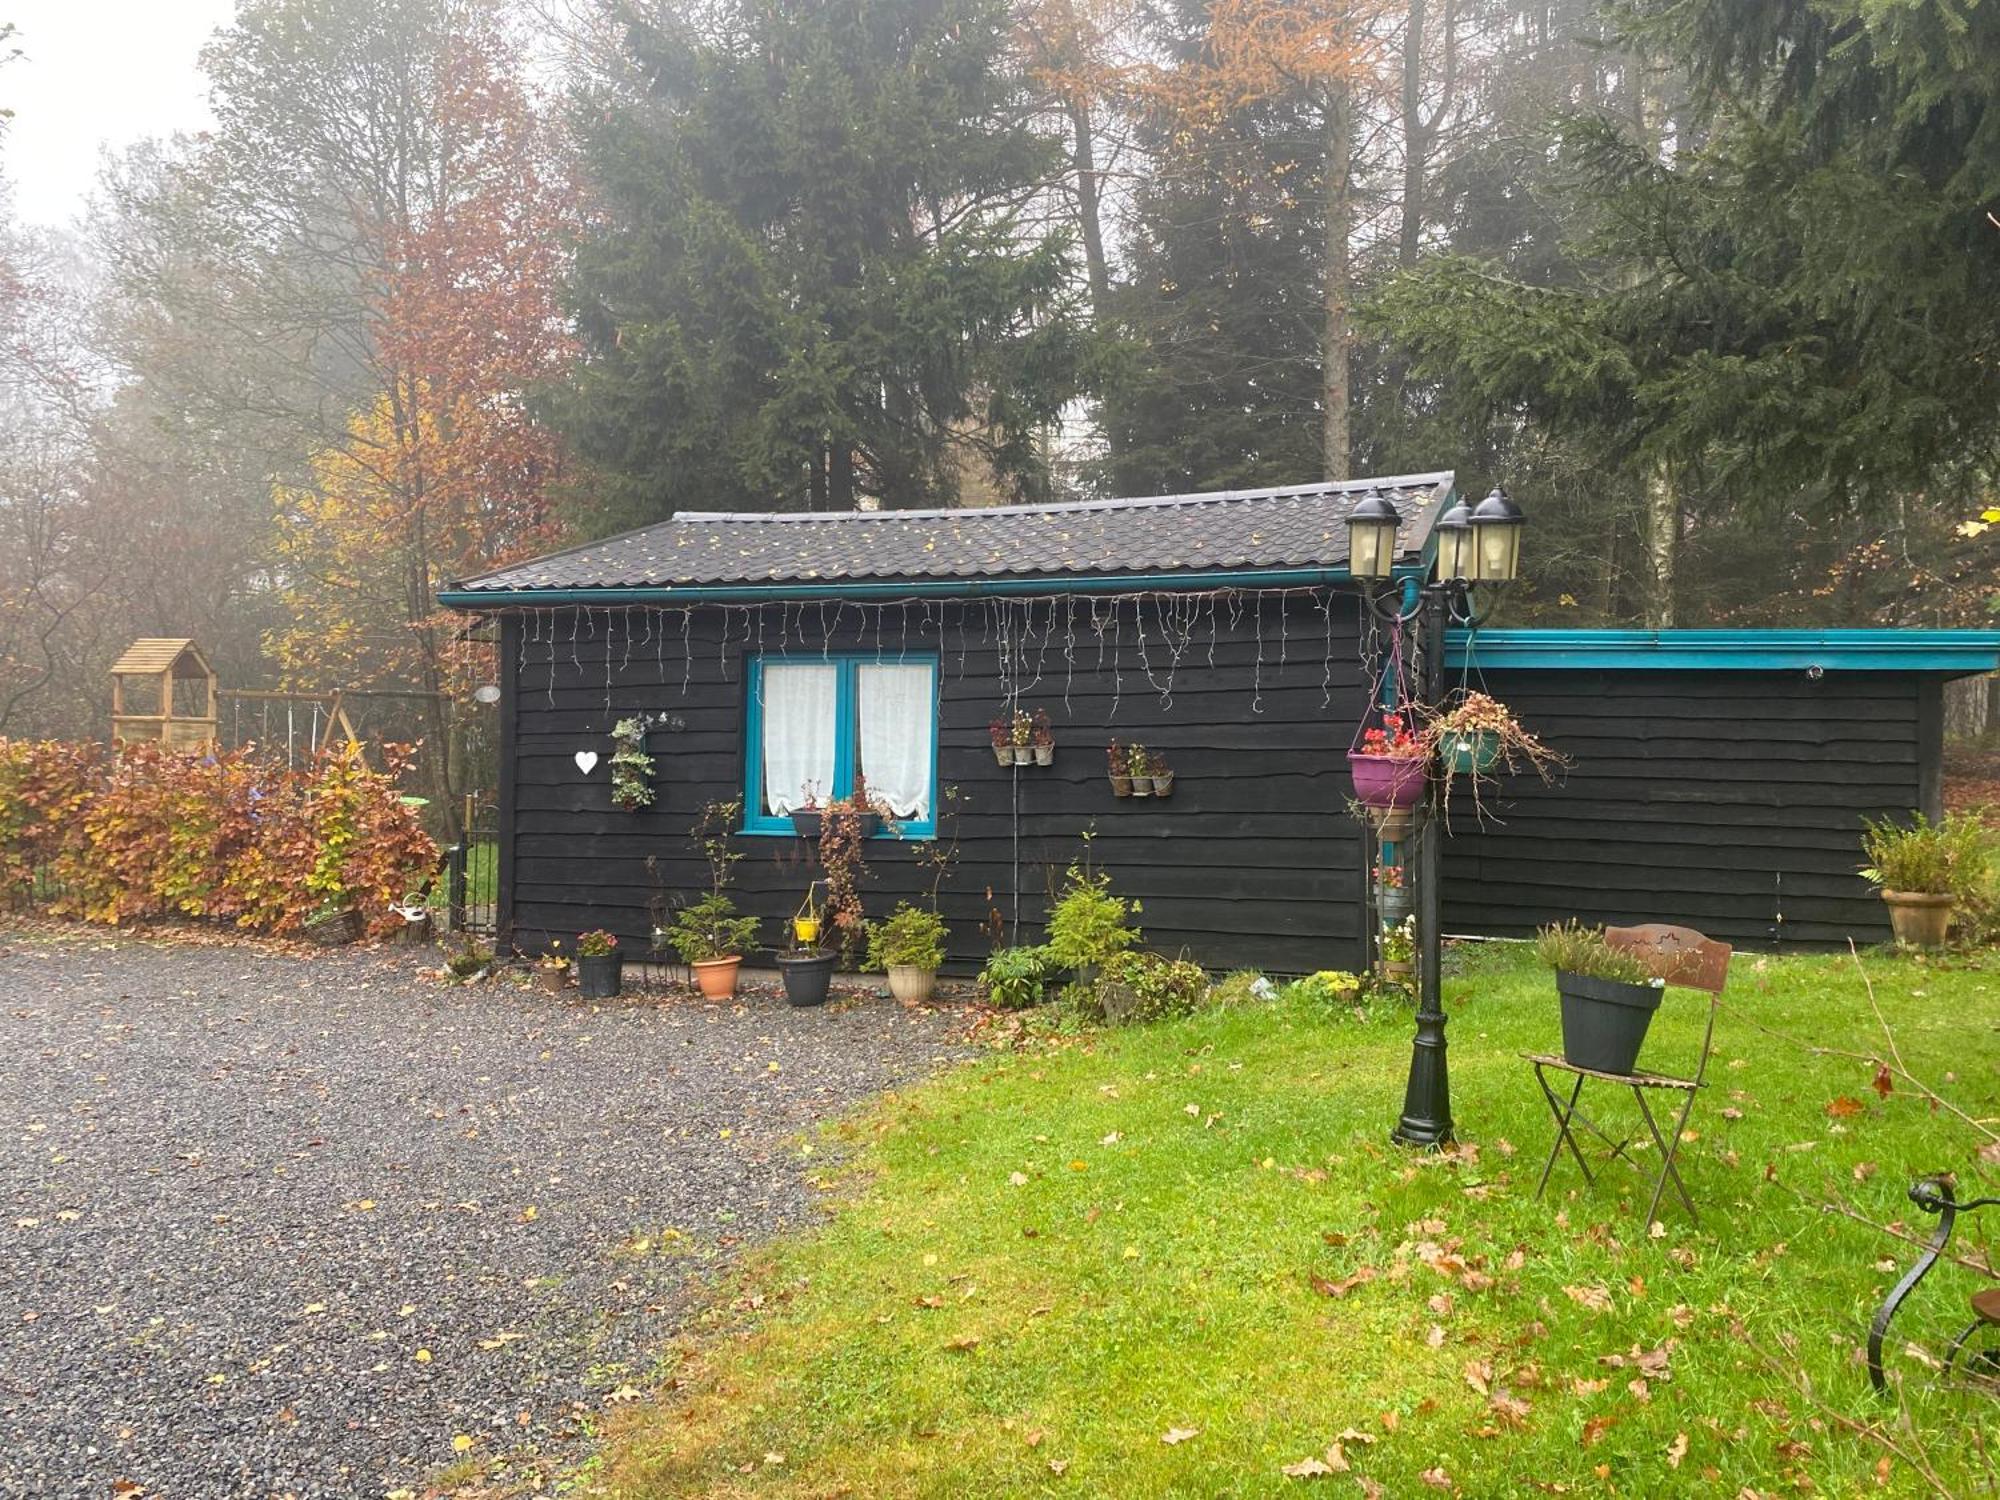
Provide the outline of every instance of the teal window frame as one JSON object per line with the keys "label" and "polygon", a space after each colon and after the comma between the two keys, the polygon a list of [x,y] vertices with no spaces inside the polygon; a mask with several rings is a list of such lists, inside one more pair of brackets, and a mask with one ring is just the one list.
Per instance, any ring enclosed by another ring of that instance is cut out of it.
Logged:
{"label": "teal window frame", "polygon": [[872,837],[908,840],[927,840],[936,838],[939,794],[939,759],[941,688],[941,656],[934,652],[844,653],[796,655],[769,654],[750,657],[747,670],[744,745],[744,813],[740,833],[756,836],[797,836],[789,816],[777,817],[763,812],[763,677],[766,666],[837,666],[834,786],[827,793],[830,800],[850,795],[858,761],[858,674],[862,665],[927,665],[931,670],[930,762],[929,813],[926,819],[886,822]]}

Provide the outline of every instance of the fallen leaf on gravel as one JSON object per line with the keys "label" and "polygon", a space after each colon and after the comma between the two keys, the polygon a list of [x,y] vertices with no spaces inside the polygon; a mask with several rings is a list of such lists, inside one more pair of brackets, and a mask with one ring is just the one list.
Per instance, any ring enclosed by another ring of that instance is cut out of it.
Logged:
{"label": "fallen leaf on gravel", "polygon": [[1189,1440],[1199,1435],[1199,1429],[1171,1427],[1162,1435],[1161,1442],[1166,1445],[1173,1446]]}
{"label": "fallen leaf on gravel", "polygon": [[471,1436],[462,1433],[454,1436],[452,1443],[453,1451],[460,1453],[464,1453],[470,1450],[474,1444],[474,1440]]}
{"label": "fallen leaf on gravel", "polygon": [[510,1343],[526,1336],[517,1331],[506,1330],[496,1333],[492,1338],[480,1340],[477,1346],[483,1350],[493,1350],[501,1348]]}
{"label": "fallen leaf on gravel", "polygon": [[407,1317],[413,1315],[417,1310],[414,1304],[405,1303],[399,1307],[398,1312],[399,1316]]}
{"label": "fallen leaf on gravel", "polygon": [[414,1360],[419,1363],[428,1363],[432,1361],[432,1352],[427,1348],[419,1348],[413,1355]]}
{"label": "fallen leaf on gravel", "polygon": [[621,1404],[640,1399],[642,1393],[635,1387],[625,1383],[607,1394],[605,1398],[606,1404]]}
{"label": "fallen leaf on gravel", "polygon": [[522,1210],[520,1217],[521,1222],[525,1223],[534,1222],[538,1215],[538,1211],[535,1205],[529,1205]]}

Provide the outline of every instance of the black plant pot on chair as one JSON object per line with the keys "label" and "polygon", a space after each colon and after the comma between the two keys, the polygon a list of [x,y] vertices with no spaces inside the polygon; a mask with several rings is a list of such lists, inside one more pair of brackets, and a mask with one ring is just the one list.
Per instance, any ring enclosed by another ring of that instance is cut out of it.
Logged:
{"label": "black plant pot on chair", "polygon": [[1635,983],[1576,974],[1558,969],[1556,977],[1560,998],[1564,1059],[1573,1066],[1610,1074],[1632,1074],[1649,1025],[1661,1001],[1662,986],[1657,983]]}

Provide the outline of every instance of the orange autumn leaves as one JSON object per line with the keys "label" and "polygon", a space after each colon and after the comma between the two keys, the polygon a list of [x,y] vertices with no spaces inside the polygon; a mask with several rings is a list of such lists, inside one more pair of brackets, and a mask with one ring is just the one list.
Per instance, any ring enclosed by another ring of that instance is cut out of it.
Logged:
{"label": "orange autumn leaves", "polygon": [[302,685],[358,685],[391,680],[443,685],[443,657],[452,633],[436,611],[434,592],[449,580],[552,545],[558,535],[550,504],[565,463],[560,442],[527,408],[525,394],[570,363],[575,350],[558,306],[565,245],[577,213],[567,157],[518,78],[519,61],[498,37],[474,31],[453,39],[435,107],[441,190],[398,222],[363,227],[378,247],[383,267],[370,330],[374,399],[349,415],[343,433],[313,456],[308,482],[276,490],[289,623],[270,642],[291,680]]}

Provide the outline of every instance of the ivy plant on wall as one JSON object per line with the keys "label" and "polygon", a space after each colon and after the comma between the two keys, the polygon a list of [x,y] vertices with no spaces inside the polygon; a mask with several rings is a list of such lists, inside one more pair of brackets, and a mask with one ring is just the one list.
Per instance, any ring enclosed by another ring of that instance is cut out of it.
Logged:
{"label": "ivy plant on wall", "polygon": [[611,733],[615,748],[611,759],[612,799],[617,808],[634,811],[651,806],[656,798],[652,784],[654,760],[645,748],[646,724],[644,718],[630,717],[617,721]]}

